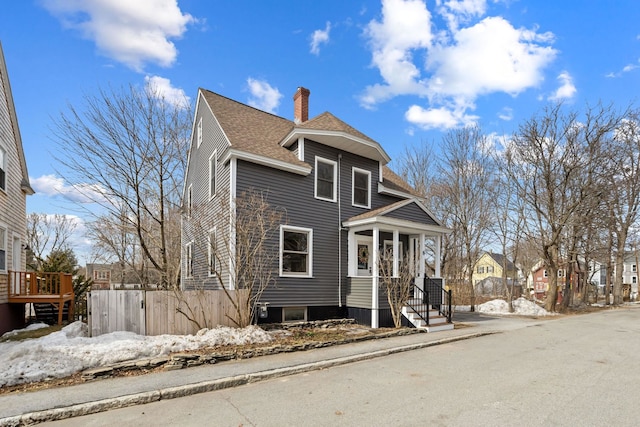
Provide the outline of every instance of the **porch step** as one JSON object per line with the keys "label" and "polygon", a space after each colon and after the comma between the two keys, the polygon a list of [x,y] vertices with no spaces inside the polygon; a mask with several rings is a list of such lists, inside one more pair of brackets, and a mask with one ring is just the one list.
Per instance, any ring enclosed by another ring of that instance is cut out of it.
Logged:
{"label": "porch step", "polygon": [[432,332],[455,329],[453,323],[448,323],[446,317],[441,315],[438,310],[432,309],[429,310],[429,325],[427,326],[425,321],[421,317],[426,317],[426,311],[419,313],[407,306],[404,306],[402,312],[403,314],[416,328],[425,329],[429,332]]}

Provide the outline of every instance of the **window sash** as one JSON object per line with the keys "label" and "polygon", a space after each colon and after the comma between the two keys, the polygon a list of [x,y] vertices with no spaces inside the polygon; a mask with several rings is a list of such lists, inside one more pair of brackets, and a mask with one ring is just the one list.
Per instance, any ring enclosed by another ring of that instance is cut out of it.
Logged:
{"label": "window sash", "polygon": [[0,271],[5,271],[6,269],[6,247],[7,229],[3,227],[0,227]]}
{"label": "window sash", "polygon": [[311,276],[311,261],[312,231],[308,229],[287,228],[281,227],[280,258],[280,274],[283,276]]}
{"label": "window sash", "polygon": [[1,146],[0,149],[0,189],[6,191],[6,152]]}
{"label": "window sash", "polygon": [[209,194],[210,198],[214,197],[216,193],[216,188],[217,166],[217,151],[215,151],[209,159]]}
{"label": "window sash", "polygon": [[217,246],[217,236],[216,229],[209,230],[208,258],[209,262],[208,263],[209,272],[209,276],[215,276],[217,271],[217,262],[216,258]]}
{"label": "window sash", "polygon": [[336,202],[336,181],[337,163],[332,161],[316,157],[315,186],[315,197],[321,199],[332,201]]}
{"label": "window sash", "polygon": [[353,179],[353,199],[352,201],[353,205],[365,207],[370,207],[370,186],[371,176],[369,172],[362,170],[358,170],[354,168],[352,177]]}
{"label": "window sash", "polygon": [[191,242],[186,244],[186,269],[187,277],[189,278],[193,277],[193,242]]}

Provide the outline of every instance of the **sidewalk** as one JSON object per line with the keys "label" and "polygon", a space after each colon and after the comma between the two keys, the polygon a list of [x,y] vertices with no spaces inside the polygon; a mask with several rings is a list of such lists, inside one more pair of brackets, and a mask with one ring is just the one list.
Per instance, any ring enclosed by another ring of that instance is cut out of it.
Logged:
{"label": "sidewalk", "polygon": [[138,376],[103,379],[66,387],[4,395],[0,395],[0,426],[25,425],[89,414],[113,409],[237,386],[253,382],[305,372],[432,346],[530,326],[545,321],[524,318],[494,317],[473,313],[456,313],[455,321],[469,326],[449,331],[406,335],[397,337],[371,340],[310,350],[222,362],[218,364],[198,366],[180,370],[160,372]]}

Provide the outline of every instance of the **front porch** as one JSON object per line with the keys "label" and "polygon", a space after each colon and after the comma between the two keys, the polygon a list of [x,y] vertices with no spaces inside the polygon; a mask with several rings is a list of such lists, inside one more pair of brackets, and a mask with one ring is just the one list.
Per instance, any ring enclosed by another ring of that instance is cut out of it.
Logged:
{"label": "front porch", "polygon": [[388,289],[381,285],[390,279],[402,281],[403,296],[402,313],[407,322],[416,327],[432,330],[452,329],[450,304],[451,296],[444,288],[444,280],[441,276],[441,236],[450,231],[438,223],[423,205],[417,199],[409,199],[351,218],[342,224],[348,229],[348,281],[345,303],[353,315],[363,322],[366,315],[370,316],[370,321],[364,322],[375,328],[388,325],[391,309],[387,296]]}

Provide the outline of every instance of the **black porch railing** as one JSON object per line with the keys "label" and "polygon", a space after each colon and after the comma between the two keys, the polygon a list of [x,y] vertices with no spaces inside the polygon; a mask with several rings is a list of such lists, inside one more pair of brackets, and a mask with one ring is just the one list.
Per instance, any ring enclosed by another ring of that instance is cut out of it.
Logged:
{"label": "black porch railing", "polygon": [[422,289],[414,283],[412,286],[411,291],[413,298],[407,302],[407,306],[413,310],[415,314],[425,321],[426,326],[430,326],[430,321],[429,317],[431,309],[437,310],[439,315],[446,318],[447,323],[451,323],[452,319],[452,310],[451,306],[452,298],[452,291],[443,289],[441,279],[425,278]]}

